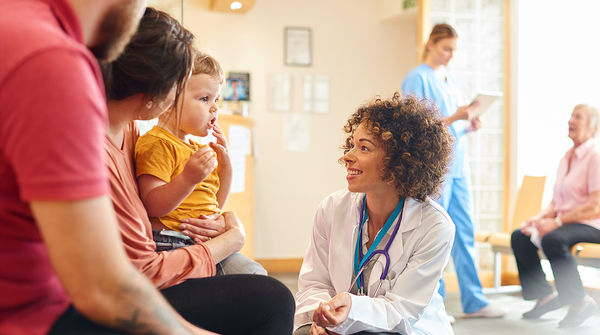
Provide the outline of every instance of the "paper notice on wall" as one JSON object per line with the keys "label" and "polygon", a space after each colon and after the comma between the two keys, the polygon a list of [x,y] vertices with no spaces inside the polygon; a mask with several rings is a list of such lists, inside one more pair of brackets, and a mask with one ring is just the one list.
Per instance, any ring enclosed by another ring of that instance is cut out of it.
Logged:
{"label": "paper notice on wall", "polygon": [[328,76],[322,75],[304,75],[303,94],[303,112],[323,114],[327,114],[329,111],[330,81]]}
{"label": "paper notice on wall", "polygon": [[304,152],[308,151],[310,140],[310,120],[309,115],[303,114],[290,114],[283,117],[283,139],[284,147],[286,150],[298,152]]}
{"label": "paper notice on wall", "polygon": [[250,129],[246,127],[235,125],[231,125],[228,130],[229,144],[229,153],[232,165],[233,175],[231,189],[231,193],[240,193],[245,191],[246,156],[251,153],[251,144],[250,146],[251,134]]}
{"label": "paper notice on wall", "polygon": [[292,79],[290,73],[284,74],[277,74],[270,76],[269,81],[269,109],[274,112],[284,112],[286,113],[291,111]]}

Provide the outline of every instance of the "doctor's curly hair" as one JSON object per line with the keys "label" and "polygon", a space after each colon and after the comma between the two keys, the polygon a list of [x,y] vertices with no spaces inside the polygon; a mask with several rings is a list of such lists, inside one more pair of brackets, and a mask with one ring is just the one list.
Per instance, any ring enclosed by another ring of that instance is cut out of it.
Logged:
{"label": "doctor's curly hair", "polygon": [[[411,197],[422,201],[428,196],[436,195],[443,182],[451,159],[453,138],[449,132],[447,126],[441,121],[439,111],[432,102],[425,100],[420,101],[414,96],[402,97],[397,91],[391,99],[385,100],[378,98],[360,107],[347,121],[343,131],[349,134],[342,148],[346,154],[352,147],[352,137],[355,130],[363,122],[374,137],[384,144],[386,154],[382,171],[382,179],[394,185],[400,197]],[[342,156],[340,163],[345,164]]]}

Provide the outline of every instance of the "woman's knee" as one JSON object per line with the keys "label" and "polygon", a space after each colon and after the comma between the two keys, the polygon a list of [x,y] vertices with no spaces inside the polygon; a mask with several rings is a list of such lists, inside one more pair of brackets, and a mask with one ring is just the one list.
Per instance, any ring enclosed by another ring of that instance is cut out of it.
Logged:
{"label": "woman's knee", "polygon": [[271,301],[271,303],[276,304],[278,308],[285,309],[293,315],[295,308],[295,302],[294,297],[289,289],[283,283],[276,279],[271,277],[265,276],[256,275],[257,280],[262,281],[261,286],[262,286],[261,291],[264,292],[265,299]]}
{"label": "woman's knee", "polygon": [[511,246],[514,251],[516,247],[517,249],[525,242],[530,242],[530,237],[524,234],[523,233],[520,229],[515,229],[511,235]]}
{"label": "woman's knee", "polygon": [[550,259],[553,255],[560,254],[564,254],[569,248],[568,242],[564,238],[560,233],[555,230],[544,235],[541,240],[541,245],[545,255]]}

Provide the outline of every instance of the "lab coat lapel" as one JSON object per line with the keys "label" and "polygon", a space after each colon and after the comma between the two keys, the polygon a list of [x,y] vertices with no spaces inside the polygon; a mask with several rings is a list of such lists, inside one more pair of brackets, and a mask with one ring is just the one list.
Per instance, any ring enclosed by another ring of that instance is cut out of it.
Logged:
{"label": "lab coat lapel", "polygon": [[[417,227],[421,221],[421,204],[412,198],[407,198],[404,207],[402,215],[402,220],[396,237],[392,242],[389,252],[390,259],[390,263],[388,271],[389,273],[403,269],[406,264],[397,265],[397,263],[401,260],[404,253],[405,252],[404,247],[411,231]],[[378,257],[369,277],[369,292],[375,292],[385,265],[385,257],[382,255]],[[382,286],[379,293],[383,293],[382,290],[386,288]],[[397,223],[396,221],[390,229],[393,229]],[[409,259],[405,259],[405,263]]]}
{"label": "lab coat lapel", "polygon": [[338,292],[343,291],[348,291],[354,277],[354,262],[355,248],[358,237],[360,214],[362,207],[362,203],[364,195],[363,193],[354,193],[352,196],[352,204],[347,213],[347,222],[352,222],[352,229],[346,229],[343,237],[344,243],[344,247],[341,248],[344,252],[347,266],[343,267],[344,271],[338,277],[341,287],[336,288]]}

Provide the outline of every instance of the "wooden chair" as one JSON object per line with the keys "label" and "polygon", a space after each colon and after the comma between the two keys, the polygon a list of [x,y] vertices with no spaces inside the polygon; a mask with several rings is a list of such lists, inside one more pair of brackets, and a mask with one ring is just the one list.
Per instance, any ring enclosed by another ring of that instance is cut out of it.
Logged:
{"label": "wooden chair", "polygon": [[[510,241],[512,232],[521,226],[522,222],[534,215],[540,212],[541,208],[545,185],[546,180],[546,176],[537,177],[525,175],[523,179],[521,186],[518,191],[512,217],[504,227],[508,227],[508,231],[504,232],[487,234],[485,241],[491,245],[494,256],[494,287],[491,289],[486,289],[484,293],[498,293],[510,291],[514,291],[515,287],[508,287],[504,288],[501,286],[502,254],[512,254],[511,241]],[[480,233],[478,238],[483,239],[485,234]]]}
{"label": "wooden chair", "polygon": [[572,251],[577,260],[579,265],[590,266],[600,268],[600,244],[592,243],[577,243],[572,249]]}

